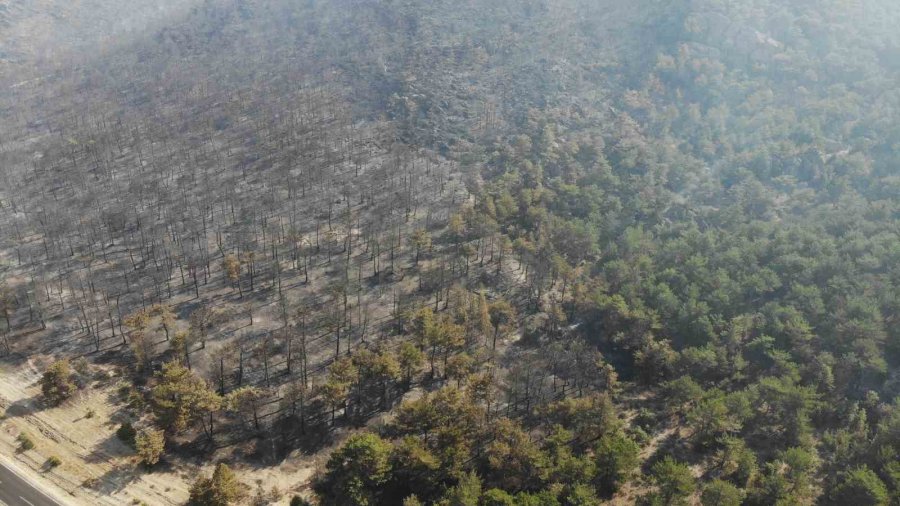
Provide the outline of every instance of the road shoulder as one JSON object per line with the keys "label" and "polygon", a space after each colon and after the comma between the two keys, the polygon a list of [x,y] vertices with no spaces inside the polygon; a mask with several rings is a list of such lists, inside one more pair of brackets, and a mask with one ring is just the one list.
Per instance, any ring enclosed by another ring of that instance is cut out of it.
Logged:
{"label": "road shoulder", "polygon": [[14,474],[29,485],[36,491],[45,496],[52,501],[57,503],[61,506],[73,506],[73,502],[64,496],[65,492],[57,489],[57,486],[49,480],[42,479],[38,476],[34,476],[34,471],[18,462],[13,458],[0,454],[0,465]]}

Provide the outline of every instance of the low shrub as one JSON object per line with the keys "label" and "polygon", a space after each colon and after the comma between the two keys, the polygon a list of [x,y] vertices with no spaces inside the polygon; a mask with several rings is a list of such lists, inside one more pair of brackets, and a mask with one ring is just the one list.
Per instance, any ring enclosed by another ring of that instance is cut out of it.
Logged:
{"label": "low shrub", "polygon": [[19,443],[19,451],[27,451],[31,450],[35,448],[35,444],[31,438],[25,433],[21,433],[17,438],[17,442]]}

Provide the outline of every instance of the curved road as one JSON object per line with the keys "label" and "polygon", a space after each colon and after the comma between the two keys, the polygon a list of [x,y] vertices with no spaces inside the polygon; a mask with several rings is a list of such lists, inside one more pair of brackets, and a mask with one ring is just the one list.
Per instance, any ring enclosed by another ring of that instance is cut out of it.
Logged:
{"label": "curved road", "polygon": [[4,504],[8,506],[60,506],[60,504],[36,488],[28,481],[22,478],[14,472],[0,463],[0,504]]}

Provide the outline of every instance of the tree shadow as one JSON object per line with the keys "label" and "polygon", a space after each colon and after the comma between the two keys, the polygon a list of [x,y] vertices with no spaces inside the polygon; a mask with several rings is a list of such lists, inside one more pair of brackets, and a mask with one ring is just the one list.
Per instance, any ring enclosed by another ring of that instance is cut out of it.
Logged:
{"label": "tree shadow", "polygon": [[129,446],[119,439],[117,435],[113,434],[96,444],[89,453],[83,458],[88,464],[107,463],[117,457],[125,456],[134,454],[134,450],[129,447]]}
{"label": "tree shadow", "polygon": [[49,473],[61,465],[60,461],[55,457],[50,457],[41,465],[39,471],[42,473]]}
{"label": "tree shadow", "polygon": [[5,414],[7,418],[23,418],[34,414],[40,411],[44,408],[43,403],[39,395],[34,396],[29,398],[16,401],[7,406],[5,410]]}
{"label": "tree shadow", "polygon": [[253,444],[244,455],[246,462],[259,468],[274,466],[279,464],[297,451],[307,455],[314,454],[335,442],[335,434],[325,421],[324,415],[317,421],[308,422],[302,430],[299,425],[299,421],[295,418],[289,417],[278,423],[266,434],[255,439]]}
{"label": "tree shadow", "polygon": [[0,354],[0,361],[8,364],[16,368],[20,368],[28,362],[28,358],[25,354],[18,352],[14,351],[10,353],[4,353]]}
{"label": "tree shadow", "polygon": [[679,462],[689,464],[695,464],[704,458],[703,452],[698,452],[690,440],[680,435],[678,430],[675,430],[664,439],[660,441],[656,449],[646,460],[642,466],[642,472],[646,475],[650,473],[653,465],[667,457],[671,457]]}
{"label": "tree shadow", "polygon": [[202,305],[202,300],[193,299],[193,300],[183,302],[173,309],[174,310],[178,319],[187,321],[192,313],[199,307]]}
{"label": "tree shadow", "polygon": [[90,488],[103,495],[111,495],[122,491],[134,482],[138,481],[140,474],[140,467],[135,465],[114,467],[95,480],[92,480],[94,485]]}
{"label": "tree shadow", "polygon": [[344,421],[333,427],[329,424],[330,414],[320,402],[314,401],[307,409],[307,415],[302,422],[297,416],[287,416],[277,421],[266,430],[261,432],[241,431],[220,434],[221,439],[211,449],[208,444],[201,446],[197,440],[182,446],[180,453],[184,455],[191,454],[194,458],[203,459],[212,452],[220,452],[230,447],[232,455],[243,462],[260,468],[277,465],[297,451],[306,454],[313,454],[334,443],[336,439],[336,431],[340,431]]}

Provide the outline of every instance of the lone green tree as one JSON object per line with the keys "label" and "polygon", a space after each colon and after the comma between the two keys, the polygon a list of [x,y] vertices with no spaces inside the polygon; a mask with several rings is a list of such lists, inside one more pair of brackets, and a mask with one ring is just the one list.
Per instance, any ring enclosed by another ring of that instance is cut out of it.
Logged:
{"label": "lone green tree", "polygon": [[722,480],[716,479],[707,484],[703,489],[700,500],[703,506],[741,506],[745,495],[743,491],[731,483]]}
{"label": "lone green tree", "polygon": [[398,353],[398,360],[403,376],[404,387],[408,389],[411,384],[413,376],[420,371],[424,363],[424,353],[413,343],[406,341],[401,344]]}
{"label": "lone green tree", "polygon": [[135,447],[139,457],[144,464],[149,467],[156,464],[164,453],[165,447],[165,439],[164,432],[150,428],[146,428],[138,431],[135,437]]}
{"label": "lone green tree", "polygon": [[507,328],[515,322],[516,318],[515,310],[506,300],[500,300],[490,305],[489,309],[490,321],[493,329],[492,338],[491,349],[495,351],[498,338],[502,330]]}
{"label": "lone green tree", "polygon": [[655,506],[669,506],[684,505],[688,503],[688,499],[694,492],[696,488],[696,481],[689,467],[685,464],[679,462],[668,456],[651,467],[651,479],[657,485],[657,490],[644,497],[644,503]]}
{"label": "lone green tree", "polygon": [[610,495],[616,492],[624,482],[628,480],[638,465],[640,448],[636,443],[620,432],[616,431],[604,435],[598,442],[594,452],[597,469],[597,477],[599,488],[603,492]]}
{"label": "lone green tree", "polygon": [[171,362],[164,365],[162,369],[156,376],[156,384],[151,391],[151,406],[160,426],[175,433],[180,432],[196,422],[202,422],[208,437],[212,437],[212,423],[213,413],[221,407],[222,401],[221,397],[213,391],[203,379],[177,362]]}
{"label": "lone green tree", "polygon": [[40,380],[41,390],[44,397],[50,404],[55,406],[60,404],[69,398],[76,391],[77,387],[73,380],[73,375],[71,367],[67,360],[60,360],[53,363],[42,376]]}
{"label": "lone green tree", "polygon": [[190,506],[227,506],[236,504],[245,497],[245,486],[238,481],[233,471],[225,463],[221,463],[216,466],[212,477],[200,476],[191,487],[188,504]]}
{"label": "lone green tree", "polygon": [[390,461],[392,445],[374,434],[366,433],[351,436],[342,447],[332,454],[326,466],[326,474],[316,485],[316,489],[325,504],[337,504],[349,506],[366,506],[380,504],[380,497],[390,477],[391,466]]}

